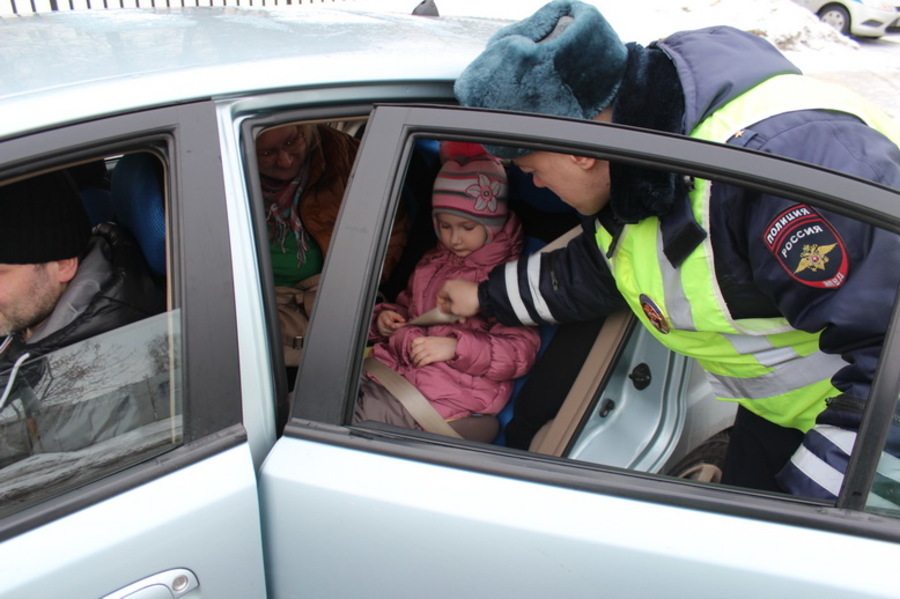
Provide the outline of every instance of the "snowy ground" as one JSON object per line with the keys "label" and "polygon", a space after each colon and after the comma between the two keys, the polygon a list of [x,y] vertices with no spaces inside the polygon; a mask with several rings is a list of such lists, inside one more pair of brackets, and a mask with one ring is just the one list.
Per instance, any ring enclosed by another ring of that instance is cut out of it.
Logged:
{"label": "snowy ground", "polygon": [[[585,0],[596,5],[626,41],[648,42],[678,30],[725,24],[737,26],[762,35],[785,49],[792,49],[798,46],[819,49],[835,46],[853,45],[853,41],[847,40],[822,24],[808,11],[788,0],[648,0],[633,0],[629,2],[618,0]],[[434,0],[442,16],[472,16],[518,20],[531,14],[548,0]],[[418,0],[348,0],[356,5],[408,13]]]}
{"label": "snowy ground", "polygon": [[[766,38],[778,47],[806,73],[847,85],[873,100],[896,119],[900,121],[900,35],[892,35],[876,40],[855,41],[841,35],[819,21],[811,12],[788,0],[585,0],[597,6],[615,28],[623,40],[646,43],[680,30],[727,24],[749,31]],[[526,17],[542,6],[546,0],[434,0],[442,16],[470,16],[516,20]],[[395,11],[408,14],[419,0],[344,0],[347,5],[356,4],[359,8]]]}

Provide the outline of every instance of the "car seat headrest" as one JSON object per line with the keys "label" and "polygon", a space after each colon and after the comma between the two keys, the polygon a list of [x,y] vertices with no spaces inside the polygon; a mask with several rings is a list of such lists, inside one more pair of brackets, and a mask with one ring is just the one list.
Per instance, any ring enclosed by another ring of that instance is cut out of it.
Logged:
{"label": "car seat headrest", "polygon": [[112,198],[117,221],[133,235],[141,249],[152,273],[159,276],[166,275],[166,229],[163,187],[163,171],[161,161],[151,153],[136,153],[123,156],[118,162],[113,171],[111,183]]}

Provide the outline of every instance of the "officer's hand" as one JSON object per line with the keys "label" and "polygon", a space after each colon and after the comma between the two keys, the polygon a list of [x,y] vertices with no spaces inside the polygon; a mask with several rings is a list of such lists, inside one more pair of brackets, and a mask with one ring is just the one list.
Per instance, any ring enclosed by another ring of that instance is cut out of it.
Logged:
{"label": "officer's hand", "polygon": [[478,296],[478,285],[468,281],[456,279],[446,282],[437,294],[437,305],[442,312],[463,317],[475,316],[479,312],[480,306]]}

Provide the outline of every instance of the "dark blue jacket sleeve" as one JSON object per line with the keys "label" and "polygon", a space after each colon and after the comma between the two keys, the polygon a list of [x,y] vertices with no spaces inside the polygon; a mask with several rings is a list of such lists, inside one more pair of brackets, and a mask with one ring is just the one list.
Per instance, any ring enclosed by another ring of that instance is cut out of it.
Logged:
{"label": "dark blue jacket sleeve", "polygon": [[593,221],[587,220],[583,226],[583,231],[564,248],[550,252],[533,254],[494,269],[487,280],[479,285],[479,299],[482,313],[487,316],[494,316],[501,322],[508,325],[529,324],[549,324],[590,320],[627,307],[616,287],[615,282],[593,237]]}

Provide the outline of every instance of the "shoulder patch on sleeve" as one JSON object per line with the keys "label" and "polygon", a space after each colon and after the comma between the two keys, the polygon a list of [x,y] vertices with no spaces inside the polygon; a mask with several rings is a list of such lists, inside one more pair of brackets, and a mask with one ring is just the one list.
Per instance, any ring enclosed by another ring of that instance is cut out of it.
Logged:
{"label": "shoulder patch on sleeve", "polygon": [[795,280],[805,285],[818,288],[831,289],[840,287],[846,280],[849,267],[846,249],[843,242],[834,228],[817,212],[811,207],[798,204],[785,210],[774,218],[768,225],[763,235],[763,240],[766,246],[786,272]]}

